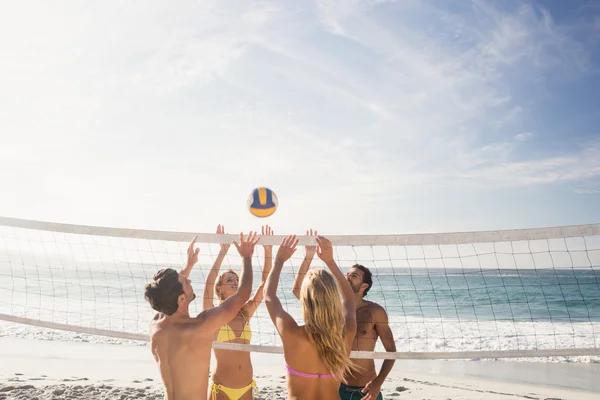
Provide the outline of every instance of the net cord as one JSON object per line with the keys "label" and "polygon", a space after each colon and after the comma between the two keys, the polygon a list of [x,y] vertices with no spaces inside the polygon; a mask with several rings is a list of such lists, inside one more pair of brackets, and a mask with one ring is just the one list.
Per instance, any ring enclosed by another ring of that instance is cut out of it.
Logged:
{"label": "net cord", "polygon": [[[505,358],[545,357],[566,356],[589,356],[600,355],[600,348],[571,348],[567,349],[559,349],[483,351],[437,352],[383,352],[351,351],[351,358],[360,359],[395,359],[418,360],[449,359],[472,359]],[[9,315],[0,313],[0,320],[36,326],[44,328],[55,329],[87,334],[146,342],[150,341],[148,335],[121,332],[43,321]],[[212,348],[217,349],[233,350],[277,354],[283,354],[283,346],[268,346],[227,343],[221,343],[214,341]]]}
{"label": "net cord", "polygon": [[[592,224],[525,229],[467,232],[433,233],[387,235],[326,235],[333,245],[342,246],[413,246],[501,242],[591,236],[600,235],[600,224]],[[197,242],[210,243],[228,243],[239,238],[239,235],[184,232],[130,229],[68,224],[4,217],[0,217],[0,226],[39,230],[74,234],[128,238],[182,242],[189,242],[193,236],[198,235]],[[283,239],[284,235],[261,236],[260,244],[266,244],[279,245]],[[314,236],[298,235],[299,245],[314,244]]]}

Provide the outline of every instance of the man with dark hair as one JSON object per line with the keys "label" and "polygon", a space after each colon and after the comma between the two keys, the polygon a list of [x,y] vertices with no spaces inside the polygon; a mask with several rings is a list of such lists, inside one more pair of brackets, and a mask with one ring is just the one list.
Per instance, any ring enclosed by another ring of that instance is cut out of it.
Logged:
{"label": "man with dark hair", "polygon": [[[374,351],[377,340],[379,338],[387,352],[395,352],[396,348],[392,332],[389,326],[387,313],[383,307],[373,302],[364,300],[365,296],[372,286],[372,272],[363,265],[356,264],[346,273],[346,278],[355,295],[357,330],[353,343],[352,351]],[[339,395],[342,400],[351,399],[382,400],[381,387],[395,363],[394,359],[384,360],[378,375],[373,359],[351,359],[359,368],[354,375],[347,377],[348,384],[340,384]],[[299,269],[293,284],[292,293],[299,299],[302,282],[309,268],[316,251],[316,246],[308,244],[305,248],[305,257]],[[311,230],[306,232],[307,236],[317,236],[317,232]]]}
{"label": "man with dark hair", "polygon": [[[171,268],[166,268],[158,271],[153,277],[152,281],[145,285],[145,298],[150,304],[153,309],[168,316],[174,314],[178,308],[178,299],[180,295],[185,294],[184,288],[179,272]],[[190,301],[195,298],[195,294],[192,289],[191,293],[192,297]],[[186,277],[181,275],[184,279]]]}
{"label": "man with dark hair", "polygon": [[[347,273],[346,277],[355,295],[356,309],[357,330],[352,349],[354,351],[374,351],[377,339],[380,339],[386,351],[395,353],[396,349],[392,331],[389,326],[387,313],[383,307],[376,303],[363,299],[372,286],[372,273],[367,267],[355,263]],[[374,359],[367,359],[351,359],[359,367],[357,373],[347,378],[348,384],[341,384],[339,392],[341,400],[356,398],[360,398],[368,400],[382,400],[381,387],[395,363],[394,359],[385,359],[377,375]]]}
{"label": "man with dark hair", "polygon": [[218,306],[202,312],[196,317],[189,317],[189,305],[196,297],[191,285],[189,274],[198,260],[199,249],[194,248],[197,236],[191,242],[187,252],[188,258],[186,266],[179,272],[170,268],[162,269],[155,274],[151,282],[146,284],[144,296],[154,310],[158,312],[150,323],[150,331],[151,351],[158,365],[165,388],[165,400],[207,399],[208,389],[208,379],[212,344],[214,332],[234,318],[240,309],[250,298],[252,287],[252,265],[251,260],[255,246],[259,239],[255,233],[251,232],[246,238],[240,233],[240,243],[233,241],[243,261],[243,268],[237,292]]}
{"label": "man with dark hair", "polygon": [[366,267],[357,263],[350,268],[355,268],[361,271],[362,271],[362,283],[366,284],[367,286],[362,293],[362,297],[366,296],[369,290],[372,286],[372,274],[370,270]]}

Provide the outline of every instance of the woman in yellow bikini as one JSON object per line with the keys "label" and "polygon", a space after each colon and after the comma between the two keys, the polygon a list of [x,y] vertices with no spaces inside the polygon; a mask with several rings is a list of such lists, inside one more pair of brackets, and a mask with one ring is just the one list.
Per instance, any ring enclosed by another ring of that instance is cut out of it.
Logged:
{"label": "woman in yellow bikini", "polygon": [[[257,392],[256,383],[253,377],[253,369],[251,361],[250,352],[218,349],[213,349],[216,361],[208,396],[212,400],[252,400]],[[218,330],[215,337],[215,341],[222,342],[250,344],[252,334],[249,322],[263,299],[263,287],[272,266],[272,245],[263,245],[264,251],[264,263],[261,283],[253,297],[245,304],[235,318]],[[229,244],[221,244],[221,249],[213,266],[207,276],[203,299],[203,310],[214,307],[213,297],[215,293],[221,303],[237,292],[239,277],[237,273],[230,269],[218,274],[222,263],[229,248]],[[273,233],[269,226],[263,226],[261,235],[272,235]],[[224,226],[218,225],[217,234],[224,234]]]}

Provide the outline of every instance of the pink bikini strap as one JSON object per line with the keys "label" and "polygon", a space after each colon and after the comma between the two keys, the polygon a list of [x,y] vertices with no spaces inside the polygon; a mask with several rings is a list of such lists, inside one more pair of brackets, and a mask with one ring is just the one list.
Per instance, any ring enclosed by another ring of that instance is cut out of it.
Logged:
{"label": "pink bikini strap", "polygon": [[290,367],[286,362],[285,365],[286,369],[290,374],[308,378],[331,378],[334,376],[331,374],[308,374],[296,371]]}

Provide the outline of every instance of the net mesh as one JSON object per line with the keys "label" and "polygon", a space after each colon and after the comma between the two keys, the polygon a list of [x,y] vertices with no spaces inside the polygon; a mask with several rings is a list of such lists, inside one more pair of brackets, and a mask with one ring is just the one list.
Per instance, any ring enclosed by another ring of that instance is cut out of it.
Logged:
{"label": "net mesh", "polygon": [[[374,236],[331,236],[338,264],[344,273],[355,263],[371,268],[374,284],[364,299],[380,304],[386,311],[396,348],[394,355],[387,354],[380,341],[369,357],[420,358],[530,357],[554,355],[600,355],[600,225],[509,231],[424,235]],[[182,268],[186,260],[186,249],[194,234],[87,227],[1,218],[0,226],[0,319],[52,328],[56,328],[126,339],[147,340],[148,323],[155,313],[143,299],[144,284],[162,267]],[[219,242],[231,242],[233,235],[202,234],[197,241],[201,256],[190,276],[198,299],[190,305],[190,314],[199,314],[205,279],[220,249]],[[300,304],[292,293],[292,284],[304,256],[302,244],[312,243],[312,237],[301,237],[301,247],[283,268],[277,293],[287,311],[301,323],[302,319]],[[250,322],[253,332],[250,351],[281,352],[281,341],[262,303]],[[259,243],[253,257],[253,293],[260,283],[265,257]],[[220,268],[241,271],[241,260],[233,245]],[[262,241],[277,245],[282,236],[263,237]],[[315,256],[311,268],[325,268]],[[218,343],[220,347],[245,348],[241,345]]]}

